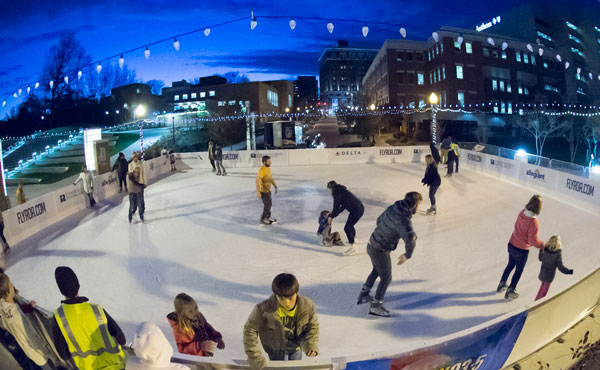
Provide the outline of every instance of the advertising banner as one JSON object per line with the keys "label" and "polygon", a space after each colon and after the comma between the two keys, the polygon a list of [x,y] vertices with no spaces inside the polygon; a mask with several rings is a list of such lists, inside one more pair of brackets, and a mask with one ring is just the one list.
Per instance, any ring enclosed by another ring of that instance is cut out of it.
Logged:
{"label": "advertising banner", "polygon": [[431,154],[431,149],[427,146],[410,146],[403,148],[403,152],[406,156],[408,162],[425,162],[425,155]]}
{"label": "advertising banner", "polygon": [[516,179],[518,174],[519,163],[513,160],[496,156],[486,155],[485,165],[484,168],[489,171],[501,177],[505,178],[509,178]]}
{"label": "advertising banner", "polygon": [[330,156],[330,164],[340,164],[363,163],[368,163],[371,159],[371,148],[367,147],[358,147],[356,148],[336,148],[328,149]]}
{"label": "advertising banner", "polygon": [[328,150],[324,149],[298,149],[289,151],[289,165],[292,166],[320,165],[329,165],[329,154]]}
{"label": "advertising banner", "polygon": [[262,166],[262,157],[266,155],[267,156],[271,157],[271,166],[274,167],[289,166],[289,150],[271,150],[269,151],[252,151],[250,154],[250,162],[251,166],[256,167]]}
{"label": "advertising banner", "polygon": [[518,179],[528,185],[533,185],[533,187],[541,187],[550,189],[555,190],[558,177],[558,172],[554,170],[548,168],[532,165],[522,162],[519,165]]}
{"label": "advertising banner", "polygon": [[118,180],[118,176],[116,172],[110,172],[94,177],[94,188],[93,195],[95,200],[98,201],[108,198],[114,195],[118,192],[119,184]]}
{"label": "advertising banner", "polygon": [[484,166],[486,162],[486,157],[487,155],[482,153],[474,152],[467,151],[463,157],[461,158],[467,165],[468,166],[472,168],[476,168],[480,169],[484,168]]}
{"label": "advertising banner", "polygon": [[557,189],[560,192],[585,202],[600,206],[600,193],[599,183],[593,181],[593,180],[580,177],[571,174],[559,172],[558,174]]}
{"label": "advertising banner", "polygon": [[78,211],[86,208],[86,196],[80,183],[78,186],[68,185],[53,192],[57,210],[57,217],[61,219],[70,215]]}
{"label": "advertising banner", "polygon": [[444,343],[412,352],[408,355],[401,355],[386,359],[377,359],[347,363],[346,370],[415,370],[419,369],[444,370],[460,370],[464,369],[475,370],[496,370],[501,369],[512,351],[513,346],[520,334],[527,317],[527,312],[523,312],[474,333],[453,339]]}
{"label": "advertising banner", "polygon": [[248,167],[252,166],[250,163],[250,154],[246,151],[223,151],[223,165],[225,168]]}
{"label": "advertising banner", "polygon": [[211,167],[207,152],[191,152],[187,153],[176,153],[176,168],[193,168],[197,169],[204,168],[209,168]]}
{"label": "advertising banner", "polygon": [[3,217],[6,228],[8,232],[9,243],[14,244],[38,232],[47,226],[53,224],[57,219],[57,211],[54,192],[52,192],[34,199],[3,212]]}
{"label": "advertising banner", "polygon": [[411,156],[409,156],[411,151],[410,148],[396,147],[391,147],[381,148],[373,147],[372,150],[372,158],[375,163],[388,163],[407,162],[411,161]]}

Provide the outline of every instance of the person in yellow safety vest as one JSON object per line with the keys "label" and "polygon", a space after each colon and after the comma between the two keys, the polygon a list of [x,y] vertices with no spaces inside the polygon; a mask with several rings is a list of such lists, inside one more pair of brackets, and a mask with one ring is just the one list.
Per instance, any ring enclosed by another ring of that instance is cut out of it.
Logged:
{"label": "person in yellow safety vest", "polygon": [[66,298],[54,313],[54,340],[57,351],[64,360],[72,359],[77,368],[81,370],[125,370],[125,356],[120,346],[126,343],[125,336],[117,324],[100,305],[88,302],[88,298],[79,296],[78,293],[80,285],[77,277],[70,267],[60,266],[55,269],[55,277],[59,290]]}

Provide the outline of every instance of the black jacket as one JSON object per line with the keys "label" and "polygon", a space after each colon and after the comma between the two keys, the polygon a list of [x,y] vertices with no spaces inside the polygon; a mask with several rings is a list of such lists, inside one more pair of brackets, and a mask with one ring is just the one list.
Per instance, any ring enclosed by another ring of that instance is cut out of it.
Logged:
{"label": "black jacket", "polygon": [[222,160],[223,158],[223,156],[222,149],[220,148],[216,149],[214,149],[214,159],[217,160]]}
{"label": "black jacket", "polygon": [[125,158],[121,159],[117,158],[112,168],[112,171],[118,170],[117,171],[118,174],[125,175],[128,171],[128,162]]}
{"label": "black jacket", "polygon": [[563,265],[562,258],[561,249],[553,252],[545,248],[540,248],[539,255],[539,259],[542,263],[540,272],[539,279],[543,282],[551,283],[555,277],[555,273],[557,268],[564,274],[573,274],[573,270],[567,268]]}
{"label": "black jacket", "polygon": [[451,148],[451,144],[452,142],[450,138],[447,138],[443,140],[441,144],[441,149],[449,150]]}
{"label": "black jacket", "polygon": [[405,200],[400,200],[387,208],[377,219],[377,225],[370,237],[369,246],[373,251],[380,252],[387,252],[395,250],[401,237],[404,240],[406,252],[405,254],[407,258],[411,257],[416,244],[417,237],[411,223],[412,214],[411,209]]}
{"label": "black jacket", "polygon": [[351,213],[354,212],[360,212],[364,211],[364,207],[361,201],[344,186],[336,183],[332,190],[332,195],[334,199],[333,209],[330,215],[331,218],[334,218],[346,209]]}
{"label": "black jacket", "polygon": [[[69,360],[71,357],[66,340],[64,338],[56,320],[52,320],[54,339],[54,343],[58,353],[63,360]],[[118,325],[110,315],[104,310],[107,320],[107,327],[110,335],[114,337],[117,342],[122,346],[126,344],[126,339],[124,334]],[[88,301],[88,298],[84,297],[76,297],[60,302],[64,304],[80,304]]]}
{"label": "black jacket", "polygon": [[448,161],[456,161],[457,157],[457,156],[454,150],[449,150],[448,153]]}
{"label": "black jacket", "polygon": [[441,184],[441,178],[438,172],[437,165],[433,164],[427,166],[424,178],[420,181],[424,184],[428,186],[440,186]]}
{"label": "black jacket", "polygon": [[434,144],[432,143],[434,142],[430,142],[430,147],[431,153],[435,162],[439,164],[441,160],[441,158],[438,150]]}

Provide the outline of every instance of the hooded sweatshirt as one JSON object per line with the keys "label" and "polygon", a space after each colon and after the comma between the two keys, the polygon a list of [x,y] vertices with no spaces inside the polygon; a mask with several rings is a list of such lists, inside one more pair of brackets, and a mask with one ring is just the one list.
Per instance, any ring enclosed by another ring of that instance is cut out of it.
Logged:
{"label": "hooded sweatshirt", "polygon": [[515,223],[514,230],[511,236],[509,243],[518,248],[528,250],[530,247],[541,248],[545,245],[538,237],[539,224],[536,215],[531,211],[524,209],[519,214]]}
{"label": "hooded sweatshirt", "polygon": [[332,195],[334,199],[333,209],[330,215],[331,219],[336,217],[345,210],[348,210],[350,213],[355,212],[360,212],[364,211],[364,207],[361,201],[343,185],[337,184],[332,188]]}
{"label": "hooded sweatshirt", "polygon": [[137,328],[135,337],[134,337],[132,346],[135,352],[135,356],[128,357],[125,370],[190,370],[187,366],[171,363],[170,361],[173,354],[173,349],[161,330],[155,324],[148,322],[143,322]]}

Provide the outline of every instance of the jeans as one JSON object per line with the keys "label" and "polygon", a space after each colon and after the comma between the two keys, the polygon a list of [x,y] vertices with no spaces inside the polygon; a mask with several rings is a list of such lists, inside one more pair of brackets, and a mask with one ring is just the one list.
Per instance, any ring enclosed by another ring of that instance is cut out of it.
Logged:
{"label": "jeans", "polygon": [[552,283],[546,282],[542,282],[539,290],[535,299],[536,301],[546,296],[549,290],[550,284]]}
{"label": "jeans", "polygon": [[529,252],[528,250],[521,249],[516,247],[509,243],[508,244],[509,261],[507,265],[502,276],[501,281],[506,282],[512,270],[516,268],[516,269],[511,282],[509,288],[515,289],[519,281],[527,261]]}
{"label": "jeans", "polygon": [[222,163],[222,159],[217,159],[216,161],[217,173],[226,173],[226,171]]}
{"label": "jeans", "polygon": [[447,162],[448,156],[448,149],[442,149],[441,147],[440,152],[440,162],[441,164],[445,164]]}
{"label": "jeans", "polygon": [[370,245],[367,246],[367,252],[371,260],[373,268],[364,285],[371,289],[379,276],[380,280],[375,295],[375,300],[383,300],[387,289],[392,279],[392,272],[390,252],[384,252],[372,251]]}
{"label": "jeans", "polygon": [[364,207],[361,206],[361,208],[351,211],[344,227],[344,230],[350,244],[354,244],[356,233],[354,226],[360,219],[364,213]]}
{"label": "jeans", "polygon": [[129,193],[129,199],[130,203],[129,210],[129,216],[133,215],[139,207],[139,214],[140,218],[143,218],[144,213],[145,209],[144,197],[143,193],[143,189],[138,193]]}
{"label": "jeans", "polygon": [[449,159],[447,163],[447,175],[452,175],[454,168],[454,159]]}
{"label": "jeans", "polygon": [[272,204],[271,193],[269,192],[261,192],[261,198],[264,206],[263,211],[261,218],[261,220],[268,219],[270,218],[271,214],[271,208]]}
{"label": "jeans", "polygon": [[439,186],[436,186],[430,185],[429,190],[429,197],[431,204],[431,206],[435,206],[436,204],[436,200],[435,195],[437,191],[439,188]]}
{"label": "jeans", "polygon": [[127,190],[126,173],[124,174],[120,174],[119,172],[118,176],[119,184],[119,188],[120,190],[124,188],[123,187]]}
{"label": "jeans", "polygon": [[209,158],[211,165],[213,169],[214,172],[216,170],[215,166],[215,162],[213,158]]}
{"label": "jeans", "polygon": [[455,161],[455,172],[458,173],[459,171],[458,172],[459,168],[459,158],[460,157],[456,156]]}
{"label": "jeans", "polygon": [[93,193],[91,192],[89,193],[87,193],[87,194],[89,198],[90,203],[90,207],[93,207],[96,203],[95,198],[94,200]]}
{"label": "jeans", "polygon": [[288,361],[301,360],[302,358],[302,350],[297,350],[296,352],[290,353],[281,352],[277,353],[268,353],[268,356],[271,361]]}

